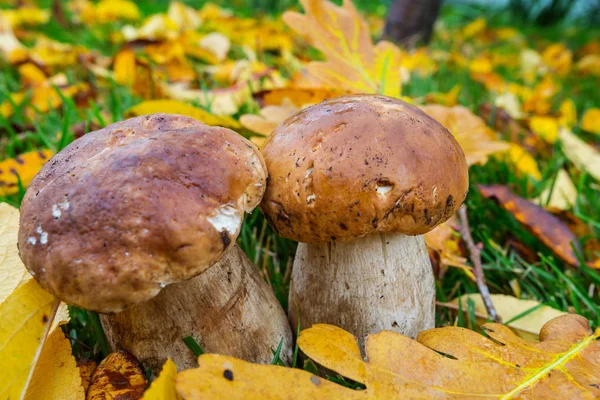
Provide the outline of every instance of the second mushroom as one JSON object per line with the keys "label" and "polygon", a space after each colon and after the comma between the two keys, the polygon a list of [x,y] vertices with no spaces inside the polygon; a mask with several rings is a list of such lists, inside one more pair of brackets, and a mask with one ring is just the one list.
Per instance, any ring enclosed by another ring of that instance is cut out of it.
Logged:
{"label": "second mushroom", "polygon": [[268,138],[263,151],[269,173],[269,182],[261,207],[275,231],[283,236],[300,242],[293,266],[288,315],[295,331],[299,314],[302,330],[316,323],[328,323],[342,327],[357,336],[362,343],[367,334],[388,329],[414,338],[420,331],[433,327],[435,322],[435,287],[432,269],[422,235],[450,217],[463,201],[468,189],[468,169],[463,152],[451,133],[416,107],[399,100],[377,95],[354,95],[341,97],[304,109],[281,124]]}

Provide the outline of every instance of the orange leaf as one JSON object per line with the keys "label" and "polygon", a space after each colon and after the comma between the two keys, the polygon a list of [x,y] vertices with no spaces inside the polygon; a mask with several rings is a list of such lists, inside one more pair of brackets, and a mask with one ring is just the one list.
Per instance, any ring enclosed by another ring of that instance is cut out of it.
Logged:
{"label": "orange leaf", "polygon": [[535,236],[558,256],[567,263],[574,266],[579,266],[579,261],[573,249],[574,246],[580,253],[580,248],[579,243],[575,235],[557,218],[541,207],[512,193],[506,186],[498,185],[477,185],[478,189],[484,197],[492,199],[496,201],[509,212]]}

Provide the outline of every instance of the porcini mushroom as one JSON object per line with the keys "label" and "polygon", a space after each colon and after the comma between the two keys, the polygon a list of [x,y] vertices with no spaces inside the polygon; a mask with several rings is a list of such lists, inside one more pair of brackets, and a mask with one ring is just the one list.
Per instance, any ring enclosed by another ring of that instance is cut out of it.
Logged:
{"label": "porcini mushroom", "polygon": [[208,126],[184,115],[154,114],[116,123],[79,138],[50,160],[31,183],[22,203],[19,237],[20,256],[25,265],[41,286],[69,304],[105,313],[117,313],[101,318],[112,347],[129,350],[145,365],[159,371],[167,357],[171,357],[180,369],[195,366],[196,358],[181,339],[191,335],[206,352],[217,352],[260,363],[270,363],[275,348],[283,341],[281,356],[286,362],[291,356],[291,332],[284,312],[270,288],[262,279],[258,270],[235,244],[245,212],[252,212],[264,194],[267,173],[262,156],[253,144],[229,129]]}
{"label": "porcini mushroom", "polygon": [[400,100],[376,95],[354,95],[336,98],[302,110],[279,125],[266,141],[263,151],[269,173],[268,186],[260,207],[276,233],[299,242],[293,267],[288,314],[294,330],[299,313],[302,329],[317,323],[329,323],[346,329],[362,340],[367,334],[383,330],[392,330],[414,338],[418,332],[434,326],[435,285],[431,265],[422,235],[450,217],[464,200],[468,187],[468,171],[464,153],[451,133],[419,109]]}

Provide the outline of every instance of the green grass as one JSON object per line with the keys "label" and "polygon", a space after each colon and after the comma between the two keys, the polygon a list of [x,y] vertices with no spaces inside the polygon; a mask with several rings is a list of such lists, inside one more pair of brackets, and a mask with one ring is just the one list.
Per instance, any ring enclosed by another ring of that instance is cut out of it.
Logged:
{"label": "green grass", "polygon": [[[517,194],[531,199],[554,182],[557,170],[566,166],[580,193],[572,212],[585,217],[597,239],[600,226],[597,181],[570,166],[557,145],[550,159],[538,160],[544,177],[539,183],[517,175],[512,166],[500,160],[492,160],[483,166],[475,166],[470,169],[471,188],[466,201],[474,240],[483,244],[483,266],[491,292],[514,295],[511,283],[518,282],[522,298],[535,299],[555,308],[582,314],[595,326],[600,326],[600,272],[584,267],[576,269],[568,266],[502,208],[479,194],[475,185],[497,183],[507,185]],[[73,139],[75,125],[103,126],[122,119],[127,109],[142,100],[125,88],[114,83],[103,87],[92,79],[95,91],[104,95],[90,97],[85,108],[77,107],[72,99],[65,99],[63,107],[38,115],[33,124],[23,117],[18,106],[13,117],[0,119],[0,157],[8,158],[32,149],[47,148],[59,151]],[[296,249],[295,242],[276,236],[259,211],[252,214],[248,215],[238,239],[238,244],[259,268],[263,276],[272,286],[278,299],[286,310],[291,263]],[[472,82],[468,72],[452,69],[442,63],[436,73],[425,78],[415,77],[402,90],[406,96],[420,97],[432,92],[446,92],[458,83],[463,87],[458,100],[477,114],[479,106],[493,100],[480,83]],[[101,359],[108,351],[96,314],[71,307],[71,321],[65,328],[77,356]],[[118,24],[92,30],[79,27],[68,32],[54,21],[37,29],[58,40],[97,49],[108,56],[118,49],[105,39]],[[531,45],[563,40],[569,47],[576,49],[591,39],[598,37],[598,31],[587,29],[570,33],[570,27],[539,28],[529,25],[515,26]],[[600,93],[597,78],[574,76],[562,80],[563,89],[555,107],[564,98],[572,98],[580,113],[587,108],[600,105]],[[448,301],[462,294],[478,292],[476,285],[462,270],[450,268],[443,280],[437,282],[438,300]],[[252,16],[260,9],[275,13],[297,3],[285,0],[239,0],[238,14]],[[473,304],[464,304],[465,315],[439,307],[436,322],[438,326],[454,324],[475,329]],[[441,19],[449,26],[461,26],[481,15],[477,9],[466,7],[445,7]],[[15,68],[0,61],[0,103],[20,87],[19,77]],[[530,264],[504,244],[510,236],[537,253],[540,260]],[[166,10],[166,1],[148,1],[138,2],[145,16]],[[505,12],[499,12],[489,20],[492,27],[511,24]],[[383,3],[364,1],[357,2],[370,12],[383,14]],[[17,206],[25,193],[22,189],[18,194],[0,199]],[[448,49],[451,44],[434,37],[432,48]],[[81,68],[74,68],[71,80],[87,79]],[[236,116],[257,109],[255,104],[248,104]],[[490,47],[487,51],[503,51],[499,43]],[[576,130],[588,141],[599,140]],[[198,7],[203,2],[185,1]],[[275,364],[278,358],[277,349],[273,349]],[[502,75],[511,77],[511,71],[502,71]]]}

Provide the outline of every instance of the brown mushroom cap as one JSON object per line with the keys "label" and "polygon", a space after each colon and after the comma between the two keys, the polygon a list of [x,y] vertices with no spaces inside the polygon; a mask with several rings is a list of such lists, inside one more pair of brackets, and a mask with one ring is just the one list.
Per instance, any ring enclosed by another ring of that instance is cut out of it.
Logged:
{"label": "brown mushroom cap", "polygon": [[228,129],[209,126],[186,116],[163,114],[152,114],[116,123],[78,139],[52,158],[31,183],[22,203],[19,236],[20,255],[25,265],[43,287],[67,303],[102,312],[116,312],[154,297],[167,284],[190,278],[202,272],[214,263],[236,242],[245,211],[250,211],[261,201],[266,181],[264,161],[257,148],[238,134]]}
{"label": "brown mushroom cap", "polygon": [[297,241],[309,243],[349,240],[377,232],[394,232],[413,235],[426,233],[450,217],[463,201],[468,189],[468,169],[463,151],[450,132],[433,119],[417,108],[400,100],[378,95],[354,95],[340,97],[302,110],[279,125],[266,142],[263,151],[269,174],[267,189],[260,207],[280,235]]}

